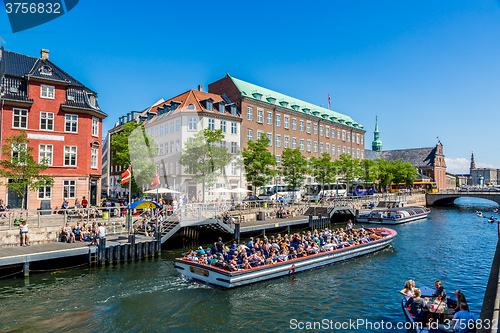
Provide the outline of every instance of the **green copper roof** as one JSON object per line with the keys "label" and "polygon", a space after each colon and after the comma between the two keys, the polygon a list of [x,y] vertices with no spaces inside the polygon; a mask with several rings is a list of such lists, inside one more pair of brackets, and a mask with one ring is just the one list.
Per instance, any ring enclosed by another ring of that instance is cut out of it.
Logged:
{"label": "green copper roof", "polygon": [[328,109],[276,92],[250,83],[240,80],[230,76],[231,79],[243,96],[254,99],[269,102],[291,110],[300,111],[315,116],[319,118],[326,119],[355,128],[363,129],[362,125],[356,122],[350,117]]}

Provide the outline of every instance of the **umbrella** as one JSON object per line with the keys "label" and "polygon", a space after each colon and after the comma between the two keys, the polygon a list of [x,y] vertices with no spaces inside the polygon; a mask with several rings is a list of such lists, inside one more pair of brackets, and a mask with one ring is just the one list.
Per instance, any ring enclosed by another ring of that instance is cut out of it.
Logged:
{"label": "umbrella", "polygon": [[233,189],[227,192],[238,193],[243,193],[252,192],[252,191],[247,189],[241,188],[237,188]]}
{"label": "umbrella", "polygon": [[215,193],[230,192],[228,189],[221,187],[219,188],[218,188],[212,191]]}
{"label": "umbrella", "polygon": [[157,188],[159,189],[154,189],[143,192],[145,193],[152,194],[156,194],[156,193],[160,194],[169,193],[181,193],[181,192],[165,188]]}
{"label": "umbrella", "polygon": [[130,209],[144,209],[157,208],[161,208],[161,206],[157,203],[153,201],[137,201],[130,204],[125,208]]}

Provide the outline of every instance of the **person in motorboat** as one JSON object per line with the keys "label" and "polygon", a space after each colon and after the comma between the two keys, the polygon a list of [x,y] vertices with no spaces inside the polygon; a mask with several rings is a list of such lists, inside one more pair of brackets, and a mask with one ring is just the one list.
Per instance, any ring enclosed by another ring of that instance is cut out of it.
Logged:
{"label": "person in motorboat", "polygon": [[403,296],[412,297],[414,296],[414,290],[415,284],[413,280],[409,280],[405,282],[404,290],[403,288],[400,292]]}
{"label": "person in motorboat", "polygon": [[436,280],[435,283],[436,293],[435,291],[432,295],[436,297],[438,301],[441,301],[445,303],[447,302],[446,292],[444,288],[442,287],[442,283],[440,280]]}
{"label": "person in motorboat", "polygon": [[468,304],[464,302],[460,304],[460,311],[456,312],[453,318],[453,326],[455,331],[460,333],[476,332],[471,328],[475,326],[475,321],[478,319],[475,315],[469,312]]}
{"label": "person in motorboat", "polygon": [[492,223],[495,222],[495,219],[493,215],[488,219],[488,222]]}
{"label": "person in motorboat", "polygon": [[421,297],[421,293],[420,289],[416,288],[414,290],[414,296],[411,297],[406,301],[405,306],[410,308],[409,312],[414,316],[417,321],[420,321],[427,322],[428,311],[427,310],[425,301]]}

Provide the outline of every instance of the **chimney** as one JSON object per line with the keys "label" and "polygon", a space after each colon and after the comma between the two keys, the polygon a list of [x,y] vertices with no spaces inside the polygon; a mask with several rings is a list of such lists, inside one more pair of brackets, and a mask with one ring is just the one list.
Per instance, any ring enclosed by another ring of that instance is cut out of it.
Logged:
{"label": "chimney", "polygon": [[45,49],[43,49],[40,51],[41,57],[41,59],[44,60],[49,60],[49,50]]}
{"label": "chimney", "polygon": [[202,85],[198,85],[198,91],[202,92],[203,90],[202,89]]}

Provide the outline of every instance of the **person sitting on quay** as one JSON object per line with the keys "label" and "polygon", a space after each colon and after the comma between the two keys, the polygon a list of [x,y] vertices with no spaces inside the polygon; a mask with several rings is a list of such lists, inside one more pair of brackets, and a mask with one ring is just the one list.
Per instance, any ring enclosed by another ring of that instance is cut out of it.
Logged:
{"label": "person sitting on quay", "polygon": [[7,213],[6,215],[7,210],[4,203],[3,199],[0,199],[0,217],[5,218],[7,218]]}
{"label": "person sitting on quay", "polygon": [[80,222],[77,222],[77,225],[73,228],[73,232],[75,236],[75,240],[78,240],[82,242],[84,241],[84,233],[80,225]]}
{"label": "person sitting on quay", "polygon": [[21,235],[21,246],[27,247],[25,246],[30,246],[29,239],[27,222],[25,221],[23,221],[19,227]]}
{"label": "person sitting on quay", "polygon": [[65,227],[63,229],[63,234],[65,235],[67,242],[74,243],[75,241],[75,236],[70,226],[69,227],[69,223],[66,223]]}

